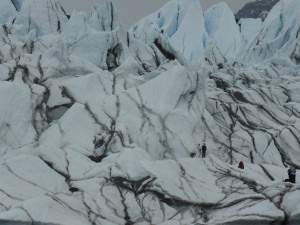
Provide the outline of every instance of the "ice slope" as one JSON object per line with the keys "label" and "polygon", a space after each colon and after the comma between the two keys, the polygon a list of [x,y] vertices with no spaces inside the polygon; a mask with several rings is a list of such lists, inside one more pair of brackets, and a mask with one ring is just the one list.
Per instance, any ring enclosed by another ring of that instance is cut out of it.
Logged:
{"label": "ice slope", "polygon": [[204,15],[205,25],[205,29],[208,34],[209,38],[207,42],[206,47],[210,45],[218,49],[222,55],[226,58],[231,59],[236,58],[241,48],[241,35],[239,31],[238,25],[236,23],[235,19],[231,10],[226,3],[220,3],[210,7],[210,8],[205,11]]}
{"label": "ice slope", "polygon": [[260,32],[262,24],[262,20],[260,18],[256,19],[250,19],[252,18],[243,19],[243,18],[238,21],[242,38],[242,50],[240,50],[240,54],[244,53],[244,51],[248,49],[255,44],[256,39]]}
{"label": "ice slope", "polygon": [[67,17],[58,2],[51,0],[39,0],[31,1],[26,0],[22,5],[21,9],[13,23],[11,31],[12,34],[22,35],[26,35],[30,30],[34,29],[38,37],[39,36],[49,34],[56,34],[61,32],[64,28],[64,26],[67,20]]}
{"label": "ice slope", "polygon": [[174,49],[181,53],[190,61],[197,61],[202,57],[206,49],[214,49],[226,58],[231,59],[236,58],[241,49],[241,34],[237,25],[233,14],[230,8],[225,3],[221,3],[213,6],[203,13],[198,1],[191,0],[187,1],[182,1],[174,0],[169,2],[158,11],[146,17],[133,26],[129,31],[136,38],[147,44],[151,44],[158,38],[162,38],[168,41]]}
{"label": "ice slope", "polygon": [[173,48],[183,54],[189,61],[197,61],[205,49],[207,35],[205,31],[205,27],[202,9],[198,0],[190,0],[186,1],[182,0],[172,0],[156,12],[146,17],[133,26],[129,31],[135,38],[140,40],[147,44],[151,44],[158,38],[161,36],[169,42]]}
{"label": "ice slope", "polygon": [[[171,1],[159,11],[163,30],[154,31],[157,26],[155,13],[137,23],[137,29],[126,34],[115,9],[109,1],[94,6],[89,15],[75,11],[67,20],[63,10],[55,0],[26,0],[16,12],[16,21],[10,19],[1,27],[0,54],[0,224],[21,224],[30,223],[59,225],[174,224],[202,225],[247,224],[300,224],[299,191],[299,172],[297,176],[297,185],[282,181],[287,178],[287,164],[291,164],[300,169],[299,146],[300,107],[299,103],[300,67],[290,58],[282,55],[265,59],[262,63],[254,64],[231,58],[238,53],[238,48],[224,54],[229,44],[240,43],[242,49],[251,47],[264,28],[258,28],[260,21],[247,20],[241,21],[241,33],[235,24],[227,6],[223,4],[214,6],[203,15],[198,1]],[[185,37],[196,40],[198,34],[205,38],[193,49],[188,46],[189,54],[177,41]],[[206,159],[200,158],[195,146],[204,142],[209,146]],[[190,33],[198,21],[190,22],[197,15],[201,26],[196,29],[197,36]],[[228,16],[228,27],[233,33],[222,36]],[[239,170],[236,166],[241,159],[245,162],[245,170]],[[149,28],[148,33],[149,42],[144,40],[143,28]],[[178,29],[173,29],[174,15],[178,15]],[[29,23],[29,15],[34,16],[33,24]],[[282,1],[287,6],[297,3]],[[62,30],[56,31],[59,20]],[[51,16],[51,20],[46,20],[43,15]],[[31,15],[30,9],[39,10]],[[200,14],[195,13],[194,9],[200,9]],[[210,40],[218,45],[208,44]],[[219,12],[216,20],[215,11]]]}
{"label": "ice slope", "polygon": [[[152,44],[157,39],[163,39],[169,42],[173,48],[184,55],[187,60],[194,61],[198,61],[204,57],[224,64],[224,60],[232,62],[237,61],[241,58],[245,61],[253,63],[257,63],[273,57],[290,57],[295,63],[299,64],[298,24],[299,16],[297,10],[299,6],[297,1],[289,0],[281,0],[272,10],[262,25],[259,19],[255,20],[251,19],[242,19],[237,25],[233,14],[229,8],[225,3],[214,5],[203,13],[197,1],[190,1],[182,3],[178,0],[174,0],[169,2],[158,11],[144,18],[133,26],[129,31],[134,37],[147,44]],[[196,49],[196,53],[191,50]]]}
{"label": "ice slope", "polygon": [[283,56],[291,58],[291,60],[297,64],[299,64],[299,16],[298,9],[300,6],[300,2],[291,0],[282,0],[276,4],[264,22],[261,29],[260,33],[255,40],[257,44],[250,47],[246,55],[245,59],[254,62],[258,62],[262,60],[270,58],[274,56]]}
{"label": "ice slope", "polygon": [[17,11],[14,5],[11,0],[3,0],[1,3],[0,16],[0,23],[3,24],[4,24],[15,17],[17,13]]}
{"label": "ice slope", "polygon": [[22,4],[24,0],[11,0],[11,1],[18,12],[21,8],[22,6]]}
{"label": "ice slope", "polygon": [[[6,161],[1,167],[1,175],[5,178],[0,181],[2,196],[2,212],[0,216],[0,221],[22,222],[38,221],[43,224],[167,224],[180,222],[186,224],[235,224],[237,220],[242,223],[249,222],[267,224],[274,220],[284,220],[287,215],[298,215],[297,209],[290,206],[298,203],[290,199],[292,195],[297,195],[300,186],[281,182],[281,177],[286,173],[283,169],[267,165],[255,165],[247,164],[244,171],[234,166],[227,165],[212,156],[205,159],[189,159],[153,161],[143,149],[131,148],[107,157],[99,164],[93,162],[80,154],[67,150],[65,156],[68,160],[66,177],[67,185],[63,176],[55,171],[50,163],[42,161],[39,157],[27,155],[20,155]],[[283,198],[275,198],[280,194]],[[10,199],[11,195],[15,195],[14,199]],[[294,224],[300,221],[296,220]],[[36,171],[33,175],[32,171]]]}
{"label": "ice slope", "polygon": [[2,107],[0,115],[1,131],[1,155],[15,149],[28,145],[32,144],[35,140],[36,134],[34,127],[33,115],[34,115],[33,109],[36,108],[39,103],[41,94],[42,95],[45,88],[36,86],[32,86],[32,90],[27,86],[23,84],[14,83],[8,82],[1,82],[1,86],[0,90],[1,96],[0,103]]}

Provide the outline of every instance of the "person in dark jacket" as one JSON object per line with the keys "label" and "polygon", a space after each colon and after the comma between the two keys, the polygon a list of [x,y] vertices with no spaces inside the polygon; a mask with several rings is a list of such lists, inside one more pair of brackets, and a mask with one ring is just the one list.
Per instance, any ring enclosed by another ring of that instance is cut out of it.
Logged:
{"label": "person in dark jacket", "polygon": [[288,176],[289,178],[284,180],[284,182],[291,182],[291,169],[289,167],[288,172]]}
{"label": "person in dark jacket", "polygon": [[288,176],[289,178],[286,180],[289,182],[291,182],[292,178],[291,177],[292,176],[291,173],[291,168],[289,168],[288,171]]}
{"label": "person in dark jacket", "polygon": [[238,167],[238,168],[243,169],[244,169],[244,165],[243,161],[240,161]]}
{"label": "person in dark jacket", "polygon": [[289,170],[289,178],[291,183],[296,183],[296,168],[293,166],[291,166]]}
{"label": "person in dark jacket", "polygon": [[289,178],[284,180],[285,182],[289,182],[294,183],[296,182],[296,171],[295,167],[291,166],[290,167],[288,170],[288,176]]}
{"label": "person in dark jacket", "polygon": [[206,152],[207,148],[205,142],[202,146],[202,158],[205,158],[206,154]]}

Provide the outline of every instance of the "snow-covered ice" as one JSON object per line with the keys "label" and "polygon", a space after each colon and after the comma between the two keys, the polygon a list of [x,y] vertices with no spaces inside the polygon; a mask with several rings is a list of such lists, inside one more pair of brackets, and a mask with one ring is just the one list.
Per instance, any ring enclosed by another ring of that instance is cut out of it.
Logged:
{"label": "snow-covered ice", "polygon": [[[300,89],[299,4],[299,0],[281,0],[272,10],[264,22],[259,19],[242,19],[236,22],[232,12],[225,3],[215,4],[204,12],[198,0],[172,0],[152,14],[140,20],[126,32],[116,9],[110,1],[94,5],[89,14],[73,11],[69,18],[56,0],[1,0],[0,5],[0,151],[0,224],[83,225],[149,224],[168,225],[172,224],[203,225],[281,224],[298,225],[300,221],[299,191],[300,187],[299,170],[295,184],[283,181],[288,178],[288,164],[300,169],[300,110],[299,93]],[[208,147],[206,158],[201,158],[196,146],[205,142]],[[237,168],[240,161],[244,161],[245,169]]]}

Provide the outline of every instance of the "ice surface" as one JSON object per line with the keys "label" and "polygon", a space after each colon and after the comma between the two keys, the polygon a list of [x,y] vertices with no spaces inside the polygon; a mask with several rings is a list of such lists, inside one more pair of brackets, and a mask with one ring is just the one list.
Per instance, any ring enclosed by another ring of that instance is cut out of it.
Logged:
{"label": "ice surface", "polygon": [[236,23],[235,19],[231,10],[225,3],[221,3],[212,6],[205,11],[204,15],[206,32],[207,32],[210,38],[209,42],[205,45],[211,45],[219,49],[219,50],[223,56],[229,59],[236,58],[240,50],[241,46],[241,35],[239,31],[238,25]]}
{"label": "ice surface", "polygon": [[7,23],[10,19],[15,19],[13,18],[17,15],[17,11],[13,4],[11,0],[4,0],[1,2],[0,15],[0,23],[3,24]]}
{"label": "ice surface", "polygon": [[275,55],[286,56],[297,62],[299,53],[299,48],[298,50],[299,42],[298,36],[299,32],[299,28],[297,24],[299,20],[299,15],[297,10],[300,6],[300,2],[291,0],[283,0],[278,2],[270,12],[270,13],[262,25],[261,31],[255,40],[256,41],[256,45],[251,46],[247,55],[247,58],[254,62],[258,62],[264,59],[269,58]]}
{"label": "ice surface", "polygon": [[133,34],[134,37],[147,43],[153,43],[155,39],[161,36],[167,40],[168,40],[172,47],[184,55],[189,61],[195,61],[199,59],[204,49],[207,36],[205,29],[203,14],[199,1],[195,0],[184,1],[182,0],[174,0],[170,1],[158,11],[146,17],[132,27],[129,32]]}
{"label": "ice surface", "polygon": [[[237,24],[231,11],[225,3],[216,4],[203,12],[198,0],[172,0],[152,14],[139,21],[126,33],[115,8],[110,1],[94,5],[89,14],[74,11],[68,19],[58,2],[54,0],[4,1],[0,1],[0,74],[0,224],[20,224],[71,225],[162,224],[213,225],[236,224],[300,224],[299,188],[299,170],[295,184],[283,181],[288,178],[288,164],[300,169],[300,124],[299,87],[300,83],[299,50],[299,0],[281,0],[262,24],[260,20],[242,19]],[[205,143],[208,147],[206,158],[202,158],[196,145]],[[237,168],[240,161],[244,161],[245,169]]]}
{"label": "ice surface", "polygon": [[34,28],[38,36],[55,33],[53,34],[60,33],[64,28],[65,24],[67,20],[67,17],[58,2],[54,0],[32,0],[28,1],[24,1],[20,10],[13,24],[12,31],[14,34],[21,35],[25,35]]}

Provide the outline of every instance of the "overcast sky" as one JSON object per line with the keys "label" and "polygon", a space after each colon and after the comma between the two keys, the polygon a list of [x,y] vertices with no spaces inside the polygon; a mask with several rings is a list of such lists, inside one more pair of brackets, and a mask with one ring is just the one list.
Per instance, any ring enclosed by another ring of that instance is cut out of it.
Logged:
{"label": "overcast sky", "polygon": [[[136,22],[145,16],[155,11],[165,4],[169,0],[112,0],[117,10],[119,15],[123,21],[124,24],[127,29]],[[87,12],[91,9],[92,5],[95,0],[59,0],[67,12],[67,13],[71,13],[75,9],[78,11],[83,11]],[[210,6],[219,2],[226,2],[232,9],[234,13],[244,5],[247,3],[256,0],[200,0],[201,5],[204,11]],[[98,2],[102,2],[102,0],[97,0]]]}

